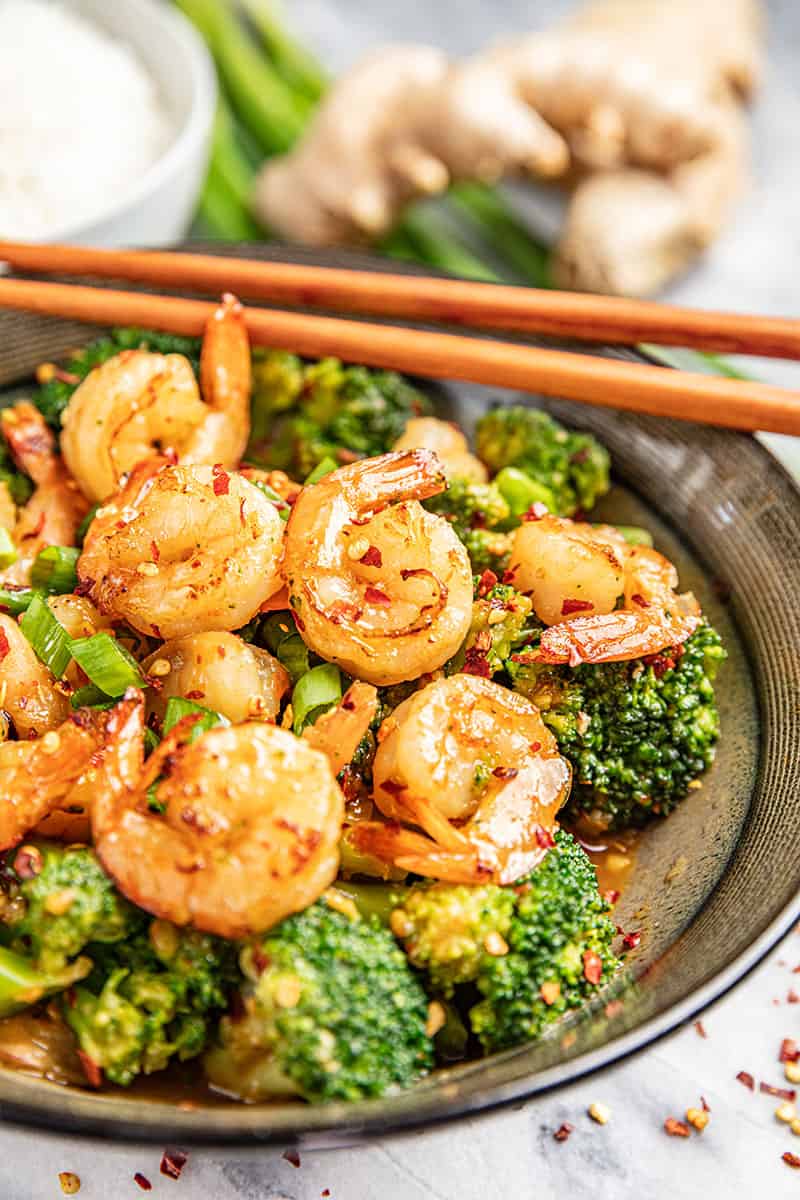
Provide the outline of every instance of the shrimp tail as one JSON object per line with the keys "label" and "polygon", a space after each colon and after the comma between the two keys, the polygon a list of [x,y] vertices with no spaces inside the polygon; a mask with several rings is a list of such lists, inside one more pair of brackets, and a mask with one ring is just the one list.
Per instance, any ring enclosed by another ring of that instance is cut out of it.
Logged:
{"label": "shrimp tail", "polygon": [[554,664],[567,663],[571,666],[626,661],[647,656],[685,642],[698,627],[701,619],[695,615],[674,615],[663,612],[651,613],[629,610],[617,610],[611,613],[576,618],[553,625],[543,631],[538,650],[519,655],[520,661]]}
{"label": "shrimp tail", "polygon": [[433,451],[421,449],[408,451],[396,451],[368,460],[362,460],[339,469],[334,478],[339,482],[345,494],[350,493],[354,509],[362,513],[366,512],[377,513],[388,505],[408,500],[423,500],[438,494],[447,488],[447,480],[441,461]]}
{"label": "shrimp tail", "polygon": [[14,461],[18,468],[30,476],[37,485],[48,482],[52,475],[57,459],[57,455],[54,436],[41,414],[31,403],[22,401],[11,408],[4,409],[0,417],[2,430]]}

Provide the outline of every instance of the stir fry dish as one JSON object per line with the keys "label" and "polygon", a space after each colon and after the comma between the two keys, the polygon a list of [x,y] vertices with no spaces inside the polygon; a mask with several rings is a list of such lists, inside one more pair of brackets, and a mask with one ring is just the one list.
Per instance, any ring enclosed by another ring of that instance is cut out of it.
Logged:
{"label": "stir fry dish", "polygon": [[60,1082],[120,1086],[195,1059],[211,1088],[248,1102],[291,1096],[311,1102],[372,1098],[410,1084],[437,1066],[535,1040],[600,993],[620,965],[613,893],[601,891],[584,842],[668,815],[712,762],[719,729],[712,682],[725,649],[646,531],[592,522],[590,509],[609,489],[609,454],[596,440],[523,405],[491,408],[478,423],[472,452],[464,432],[433,414],[429,398],[396,374],[250,348],[241,305],[226,295],[200,341],[138,330],[115,330],[63,365],[43,364],[33,396],[3,411],[0,459],[0,1061]]}

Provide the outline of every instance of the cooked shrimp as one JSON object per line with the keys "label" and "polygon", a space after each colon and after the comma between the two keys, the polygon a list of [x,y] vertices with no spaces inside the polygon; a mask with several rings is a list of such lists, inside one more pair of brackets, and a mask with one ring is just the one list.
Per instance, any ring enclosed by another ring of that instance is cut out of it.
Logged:
{"label": "cooked shrimp", "polygon": [[352,684],[336,707],[320,717],[303,731],[303,738],[309,745],[325,754],[336,775],[351,762],[360,744],[369,731],[378,709],[379,698],[376,689],[368,684],[357,681]]}
{"label": "cooked shrimp", "polygon": [[489,680],[470,675],[456,675],[433,682],[401,703],[382,725],[373,770],[375,803],[391,821],[419,825],[428,837],[395,824],[369,822],[351,827],[349,837],[359,850],[391,862],[398,868],[452,882],[474,883],[483,882],[511,883],[531,870],[542,858],[551,843],[556,814],[568,796],[571,777],[569,763],[559,755],[555,739],[530,701]]}
{"label": "cooked shrimp", "polygon": [[[134,695],[117,706],[115,719],[121,734],[115,743],[116,756],[103,758],[92,809],[92,828],[97,855],[122,892],[136,905],[177,925],[188,924],[226,938],[242,938],[263,930],[313,903],[336,876],[344,800],[326,758],[292,734],[267,723],[251,723],[210,730],[192,743],[193,716],[180,721],[142,767],[143,701]],[[150,794],[161,811],[153,811]]]}
{"label": "cooked shrimp", "polygon": [[103,501],[115,492],[123,476],[141,461],[159,452],[172,453],[181,463],[220,464],[228,468],[237,466],[249,438],[249,404],[251,377],[249,342],[241,306],[234,297],[227,295],[206,326],[201,357],[201,393],[189,362],[183,355],[132,351],[121,352],[92,371],[76,389],[63,415],[62,448],[66,462],[85,495],[92,501]]}
{"label": "cooked shrimp", "polygon": [[[52,815],[58,820],[80,815],[86,808],[91,798],[94,771],[106,748],[108,737],[106,713],[82,710],[71,715],[55,729],[32,741],[8,741],[0,746],[0,850],[5,850],[21,841],[35,826],[46,832],[53,831],[39,825]],[[83,816],[81,828],[89,828]]]}
{"label": "cooked shrimp", "polygon": [[37,738],[61,724],[70,713],[69,699],[60,688],[50,670],[40,661],[15,620],[6,614],[0,614],[0,709],[6,713],[18,738],[23,739]]}
{"label": "cooked shrimp", "polygon": [[19,510],[13,530],[13,539],[18,552],[18,560],[0,574],[3,582],[23,585],[29,582],[30,568],[38,553],[48,545],[74,545],[78,527],[88,508],[83,496],[56,451],[54,437],[38,410],[29,402],[21,402],[12,408],[6,409],[0,415],[3,432],[17,466],[32,478],[36,488],[26,504]]}
{"label": "cooked shrimp", "polygon": [[236,724],[252,719],[275,720],[281,703],[291,684],[290,676],[282,664],[267,651],[251,645],[230,632],[207,632],[170,640],[143,662],[143,670],[153,678],[154,689],[149,696],[148,711],[163,721],[168,699],[174,696],[186,697],[220,713]]}
{"label": "cooked shrimp", "polygon": [[243,626],[281,585],[280,564],[284,526],[273,504],[254,486],[240,476],[218,467],[164,465],[163,458],[137,465],[124,488],[98,512],[87,533],[77,569],[82,589],[104,614],[126,621],[140,632],[167,639],[205,631],[227,631]]}
{"label": "cooked shrimp", "polygon": [[436,453],[448,478],[459,477],[475,482],[487,482],[488,472],[484,464],[470,451],[466,437],[455,424],[432,417],[410,418],[403,433],[393,446],[394,451],[414,449],[427,449]]}
{"label": "cooked shrimp", "polygon": [[[533,661],[578,664],[584,662],[620,661],[652,654],[685,641],[699,625],[698,606],[691,594],[677,595],[678,577],[674,566],[662,555],[647,546],[630,546],[618,531],[608,526],[595,527],[563,518],[545,516],[525,523],[515,532],[510,570],[514,586],[531,596],[535,613],[549,628],[543,632],[539,650],[523,655]],[[622,596],[623,608],[615,607]]]}
{"label": "cooked shrimp", "polygon": [[9,533],[13,533],[17,519],[17,506],[12,496],[7,481],[0,481],[0,528],[5,529]]}
{"label": "cooked shrimp", "polygon": [[444,489],[445,481],[437,457],[429,451],[417,450],[390,454],[353,463],[327,475],[319,483],[303,489],[294,504],[287,528],[284,569],[297,627],[307,645],[326,660],[339,664],[351,675],[379,686],[410,680],[439,667],[455,653],[469,629],[472,607],[472,580],[468,554],[446,520],[424,510],[418,502]]}

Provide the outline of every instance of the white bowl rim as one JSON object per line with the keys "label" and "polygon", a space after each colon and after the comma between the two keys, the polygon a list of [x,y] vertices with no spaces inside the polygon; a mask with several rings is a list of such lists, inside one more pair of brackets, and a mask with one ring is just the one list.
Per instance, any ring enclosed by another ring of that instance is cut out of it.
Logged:
{"label": "white bowl rim", "polygon": [[[186,159],[191,157],[207,136],[216,111],[217,89],[216,73],[210,53],[199,33],[183,14],[158,0],[115,0],[138,12],[140,21],[157,20],[167,27],[185,55],[191,78],[191,99],[187,118],[173,134],[168,146],[144,173],[135,185],[113,207],[99,211],[90,217],[56,229],[45,238],[29,239],[36,242],[66,243],[88,236],[99,226],[118,220],[161,185]],[[144,66],[152,76],[149,66],[145,61]],[[157,87],[161,81],[155,79]]]}

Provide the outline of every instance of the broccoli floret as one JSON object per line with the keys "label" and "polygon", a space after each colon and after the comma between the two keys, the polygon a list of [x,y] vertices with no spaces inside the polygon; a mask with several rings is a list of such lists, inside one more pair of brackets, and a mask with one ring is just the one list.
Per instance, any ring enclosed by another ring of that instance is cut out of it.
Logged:
{"label": "broccoli floret", "polygon": [[497,583],[492,575],[484,575],[475,579],[476,597],[473,603],[472,621],[465,641],[455,656],[445,667],[448,674],[464,671],[489,678],[505,670],[507,661],[522,639],[529,623],[532,607],[531,600],[509,585]]}
{"label": "broccoli floret", "polygon": [[487,1052],[513,1046],[540,1036],[548,1026],[567,1011],[581,1007],[613,973],[618,963],[610,947],[616,930],[608,915],[608,905],[599,893],[594,867],[577,842],[565,831],[557,831],[555,845],[538,868],[511,888],[492,885],[469,887],[438,884],[415,888],[394,913],[391,925],[402,938],[411,963],[428,971],[433,986],[448,995],[464,984],[473,984],[482,997],[468,1012],[471,1028]]}
{"label": "broccoli floret", "polygon": [[55,431],[60,431],[62,414],[76,388],[89,372],[123,350],[138,349],[181,354],[189,359],[196,373],[199,373],[200,340],[173,334],[130,328],[117,328],[74,353],[61,370],[40,386],[33,396],[33,402]]}
{"label": "broccoli floret", "polygon": [[567,430],[547,414],[537,409],[520,406],[496,407],[481,418],[476,429],[476,445],[478,455],[494,474],[508,467],[519,468],[536,481],[549,489],[554,499],[556,514],[570,516],[579,509],[589,511],[600,497],[610,489],[610,461],[608,451],[592,436]]}
{"label": "broccoli floret", "polygon": [[474,572],[479,573],[488,569],[500,574],[505,570],[510,550],[510,539],[505,531],[511,514],[509,507],[499,490],[493,483],[482,483],[457,477],[450,480],[445,491],[425,501],[425,507],[430,511],[442,516],[450,522],[455,532],[467,549]]}
{"label": "broccoli floret", "polygon": [[5,930],[13,950],[30,955],[43,971],[60,971],[91,943],[115,943],[127,938],[140,926],[143,915],[122,897],[101,867],[92,850],[85,846],[65,846],[53,843],[37,842],[18,851],[7,860],[4,877],[7,901],[4,913]]}
{"label": "broccoli floret", "polygon": [[275,350],[254,354],[253,428],[248,456],[253,462],[284,470],[297,479],[303,479],[326,457],[341,461],[386,453],[402,433],[409,418],[430,411],[428,399],[397,373],[344,365],[335,358],[305,364],[298,357]]}
{"label": "broccoli floret", "polygon": [[574,774],[569,810],[575,816],[582,815],[602,829],[644,824],[651,816],[668,814],[686,794],[693,780],[712,764],[720,724],[713,689],[714,674],[726,654],[716,631],[705,622],[682,646],[645,659],[570,668],[507,663],[514,687],[535,702],[558,740],[560,751],[572,762]]}
{"label": "broccoli floret", "polygon": [[380,1095],[411,1083],[432,1066],[432,1045],[426,1033],[427,1001],[423,990],[390,933],[376,922],[341,913],[322,901],[283,922],[241,953],[241,966],[250,983],[243,998],[244,1015],[225,1017],[221,1023],[221,1044],[206,1056],[206,1070],[213,1084],[250,1100],[281,1092],[297,1094],[312,1102],[356,1099]]}
{"label": "broccoli floret", "polygon": [[162,920],[149,921],[135,938],[111,947],[94,948],[95,966],[86,983],[72,989],[63,1007],[64,1017],[76,1035],[81,1052],[112,1082],[127,1087],[139,1073],[149,1074],[164,1068],[174,1056],[183,1061],[204,1052],[217,1017],[227,1004],[228,994],[237,978],[235,945],[191,929],[180,929]]}

